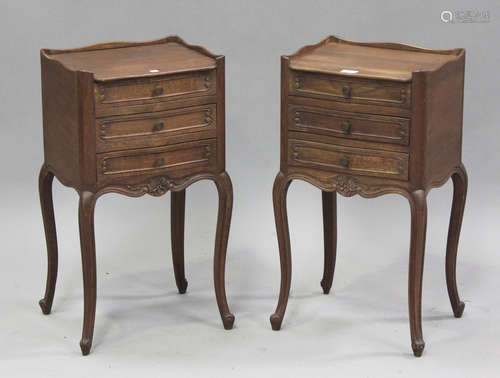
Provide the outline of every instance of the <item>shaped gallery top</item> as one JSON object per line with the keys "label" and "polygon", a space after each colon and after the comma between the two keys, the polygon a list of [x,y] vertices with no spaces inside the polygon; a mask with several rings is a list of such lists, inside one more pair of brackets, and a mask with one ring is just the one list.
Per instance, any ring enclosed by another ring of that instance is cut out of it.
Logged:
{"label": "shaped gallery top", "polygon": [[390,80],[406,82],[411,80],[413,72],[424,71],[435,71],[448,62],[457,59],[466,52],[462,49],[442,50],[427,49],[403,44],[379,42],[355,42],[338,38],[334,36],[329,36],[317,44],[303,47],[294,54],[289,56],[290,68],[297,70],[351,76],[357,76],[365,78]]}
{"label": "shaped gallery top", "polygon": [[102,43],[75,49],[58,50],[50,49],[42,49],[41,53],[44,58],[58,61],[67,68],[74,71],[85,71],[93,73],[96,81],[107,81],[128,78],[146,77],[212,69],[216,68],[216,60],[219,56],[211,53],[202,47],[190,45],[177,36],[170,36],[161,39],[145,42],[118,42]]}

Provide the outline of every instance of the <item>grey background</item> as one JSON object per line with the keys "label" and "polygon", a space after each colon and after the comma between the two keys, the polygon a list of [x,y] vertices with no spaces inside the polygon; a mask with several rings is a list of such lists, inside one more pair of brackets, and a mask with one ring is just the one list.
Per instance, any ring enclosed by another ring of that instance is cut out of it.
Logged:
{"label": "grey background", "polygon": [[[0,325],[0,376],[27,376],[148,376],[313,376],[409,377],[413,376],[496,377],[500,355],[498,221],[498,161],[499,15],[498,1],[422,2],[393,0],[381,2],[316,1],[0,1],[1,84],[0,88],[1,218],[2,262],[0,266],[0,296],[3,304]],[[452,191],[451,183],[430,193],[423,299],[423,330],[427,346],[422,359],[412,358],[407,313],[407,271],[409,232],[409,208],[406,199],[393,194],[372,200],[339,198],[339,237],[337,267],[331,296],[321,295],[322,253],[321,198],[319,190],[299,181],[291,185],[288,198],[293,260],[292,294],[281,332],[272,332],[268,320],[276,305],[279,286],[279,263],[271,199],[272,184],[279,167],[279,55],[292,53],[305,44],[315,43],[330,33],[360,41],[398,41],[433,48],[465,47],[467,51],[463,146],[463,160],[469,172],[469,193],[459,251],[458,272],[459,291],[467,306],[462,319],[453,319],[444,279],[444,254]],[[46,256],[37,189],[37,173],[43,161],[39,56],[39,48],[70,48],[103,41],[152,39],[176,33],[190,43],[199,44],[214,52],[226,55],[227,115],[227,169],[233,180],[235,198],[228,253],[227,289],[230,308],[236,316],[235,330],[223,331],[217,309],[212,284],[212,259],[218,195],[212,183],[201,181],[187,190],[186,257],[188,293],[182,297],[176,293],[170,254],[169,198],[144,197],[137,200],[111,194],[100,199],[96,211],[96,235],[98,262],[98,302],[93,354],[82,359],[79,348],[82,314],[82,287],[77,221],[77,193],[55,182],[54,196],[60,253],[60,269],[52,315],[43,317],[37,304],[45,286]],[[439,15],[444,10],[490,10],[491,22],[482,24],[444,24]]]}

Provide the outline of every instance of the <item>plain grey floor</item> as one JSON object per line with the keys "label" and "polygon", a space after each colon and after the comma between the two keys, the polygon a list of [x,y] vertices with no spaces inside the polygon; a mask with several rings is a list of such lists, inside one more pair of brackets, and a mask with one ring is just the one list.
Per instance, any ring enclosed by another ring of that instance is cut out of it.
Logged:
{"label": "plain grey floor", "polygon": [[[119,1],[52,1],[0,2],[0,35],[2,84],[0,88],[1,218],[2,262],[0,266],[0,295],[3,301],[0,328],[0,377],[328,377],[497,377],[500,358],[500,311],[499,200],[496,194],[500,178],[498,171],[498,64],[499,6],[491,1],[440,3],[388,1],[383,3],[254,1]],[[423,357],[417,360],[411,353],[407,308],[407,276],[410,206],[402,196],[390,195],[371,200],[338,197],[339,233],[337,266],[331,295],[321,294],[322,257],[321,192],[303,182],[293,182],[288,196],[293,262],[292,293],[281,332],[271,331],[268,318],[276,306],[279,286],[279,263],[270,192],[279,160],[279,55],[291,53],[303,45],[317,42],[330,33],[356,40],[400,41],[435,48],[467,48],[463,159],[469,173],[469,194],[459,249],[458,272],[459,293],[467,305],[462,319],[454,319],[447,295],[444,272],[445,243],[452,195],[451,182],[430,193],[423,299],[423,328],[426,347]],[[186,252],[187,294],[177,295],[170,256],[169,197],[131,199],[113,194],[100,198],[96,211],[96,233],[98,264],[98,300],[94,345],[90,355],[82,358],[79,347],[82,317],[82,285],[77,220],[77,197],[75,192],[55,182],[54,195],[60,254],[60,269],[52,315],[43,316],[38,306],[45,285],[46,255],[37,190],[37,174],[42,161],[39,49],[73,47],[108,40],[145,40],[173,34],[226,56],[227,106],[227,169],[233,180],[235,198],[228,253],[227,276],[228,302],[236,318],[234,330],[223,330],[213,292],[212,261],[218,195],[212,183],[200,182],[187,189]],[[443,9],[465,10],[472,8],[491,11],[490,24],[443,24],[438,17]]]}

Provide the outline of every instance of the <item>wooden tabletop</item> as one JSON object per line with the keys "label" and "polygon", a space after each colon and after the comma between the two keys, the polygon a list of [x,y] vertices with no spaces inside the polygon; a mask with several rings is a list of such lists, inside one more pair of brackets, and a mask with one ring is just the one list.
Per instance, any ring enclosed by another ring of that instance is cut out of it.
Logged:
{"label": "wooden tabletop", "polygon": [[327,38],[318,44],[301,49],[295,54],[290,56],[290,65],[292,69],[300,70],[378,79],[385,79],[399,81],[411,81],[412,72],[426,70],[435,70],[447,62],[456,58],[464,50],[460,49],[450,50],[431,50],[400,44],[372,43],[359,43],[340,39],[332,36]]}
{"label": "wooden tabletop", "polygon": [[103,45],[97,45],[75,50],[42,50],[53,59],[57,60],[70,69],[86,71],[94,73],[95,80],[104,81],[128,78],[153,76],[209,69],[215,68],[216,64],[214,56],[209,53],[205,54],[197,49],[183,43],[169,41],[147,45],[128,45],[107,47]]}

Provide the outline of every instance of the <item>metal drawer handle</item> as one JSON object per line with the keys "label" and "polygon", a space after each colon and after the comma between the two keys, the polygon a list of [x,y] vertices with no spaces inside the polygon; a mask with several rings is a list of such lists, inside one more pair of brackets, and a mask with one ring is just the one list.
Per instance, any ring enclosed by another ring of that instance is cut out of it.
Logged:
{"label": "metal drawer handle", "polygon": [[351,89],[348,85],[342,87],[342,93],[344,97],[349,98],[351,95]]}
{"label": "metal drawer handle", "polygon": [[160,157],[156,159],[155,165],[158,167],[160,167],[164,165],[165,163],[165,159],[162,157]]}
{"label": "metal drawer handle", "polygon": [[155,95],[159,95],[163,94],[163,87],[159,86],[158,86],[154,88],[153,93]]}
{"label": "metal drawer handle", "polygon": [[164,129],[164,122],[158,122],[160,123],[155,123],[153,129],[153,131],[158,132],[156,131],[160,131]]}
{"label": "metal drawer handle", "polygon": [[349,121],[343,121],[341,125],[341,129],[344,135],[345,134],[349,134],[351,130],[351,125]]}
{"label": "metal drawer handle", "polygon": [[344,157],[343,156],[340,160],[340,164],[344,167],[347,168],[349,166],[349,162],[348,158]]}

